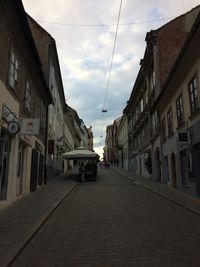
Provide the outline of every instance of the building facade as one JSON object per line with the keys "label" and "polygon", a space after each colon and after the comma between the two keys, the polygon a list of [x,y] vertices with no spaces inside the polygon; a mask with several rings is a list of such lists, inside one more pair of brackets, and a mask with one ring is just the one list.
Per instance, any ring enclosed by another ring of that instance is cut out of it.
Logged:
{"label": "building facade", "polygon": [[53,177],[63,171],[63,167],[64,163],[61,155],[64,137],[64,126],[65,100],[64,91],[60,69],[58,56],[57,52],[56,43],[52,36],[45,30],[36,22],[28,15],[28,19],[32,34],[35,41],[42,64],[42,68],[48,85],[52,94],[53,102],[49,107],[48,112],[48,122],[47,129],[48,127],[47,143],[48,145],[46,163],[46,176],[47,180]]}
{"label": "building facade", "polygon": [[162,176],[163,182],[171,185],[193,196],[200,196],[200,129],[200,55],[200,51],[198,47],[200,40],[200,14],[199,14],[181,51],[159,98],[157,102],[157,109],[161,116],[162,129],[161,133],[162,161]]}
{"label": "building facade", "polygon": [[120,122],[117,133],[118,152],[118,159],[119,167],[123,168],[127,170],[128,170],[128,131],[127,116],[124,114]]}
{"label": "building facade", "polygon": [[104,159],[109,163],[112,165],[117,165],[119,164],[118,153],[118,138],[117,133],[118,135],[118,130],[122,116],[118,117],[120,118],[115,119],[112,125],[108,125],[106,129],[106,135],[104,153]]}
{"label": "building facade", "polygon": [[124,111],[128,118],[128,133],[129,165],[129,169],[135,172],[160,181],[162,180],[161,175],[162,164],[161,159],[160,136],[161,124],[160,115],[155,108],[155,103],[161,92],[164,84],[186,39],[194,21],[199,11],[199,6],[179,17],[178,17],[164,25],[159,29],[148,32],[146,36],[146,47],[144,57],[140,63],[140,69],[133,88],[130,98]]}
{"label": "building facade", "polygon": [[0,69],[0,108],[1,112],[0,135],[0,201],[6,201],[10,202],[15,201],[17,197],[35,190],[44,184],[44,174],[45,166],[44,162],[46,145],[46,123],[48,106],[52,100],[49,90],[44,78],[40,65],[40,60],[31,33],[24,9],[21,1],[12,1],[0,1],[0,26],[0,62],[1,60]]}
{"label": "building facade", "polygon": [[88,129],[87,128],[89,137],[88,144],[88,149],[92,151],[94,151],[93,144],[93,135],[92,126],[91,125]]}

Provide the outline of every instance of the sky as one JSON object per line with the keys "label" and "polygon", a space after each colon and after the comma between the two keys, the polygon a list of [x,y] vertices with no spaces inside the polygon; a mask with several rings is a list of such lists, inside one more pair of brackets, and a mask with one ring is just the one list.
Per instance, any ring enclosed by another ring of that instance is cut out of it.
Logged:
{"label": "sky", "polygon": [[[92,126],[94,137],[94,150],[102,156],[106,133],[106,126],[112,124],[114,120],[123,114],[123,111],[130,96],[140,66],[139,64],[144,55],[146,45],[145,41],[146,33],[151,30],[157,29],[174,18],[188,11],[194,7],[200,4],[200,0],[123,0],[122,5],[118,30],[110,76],[109,85],[108,81],[116,33],[119,10],[121,0],[30,0],[22,0],[26,12],[36,20],[45,30],[49,32],[56,42],[62,77],[64,88],[66,103],[76,110],[79,116],[84,122],[87,127]],[[102,113],[102,108],[108,111]]]}

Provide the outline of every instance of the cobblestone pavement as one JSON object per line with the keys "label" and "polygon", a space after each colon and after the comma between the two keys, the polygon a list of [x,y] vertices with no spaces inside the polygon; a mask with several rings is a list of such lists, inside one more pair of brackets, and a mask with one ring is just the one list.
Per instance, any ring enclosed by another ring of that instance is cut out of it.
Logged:
{"label": "cobblestone pavement", "polygon": [[76,266],[97,266],[101,267],[120,266],[146,266],[173,266],[177,267],[200,266],[200,218],[197,214],[193,213],[158,195],[140,186],[116,172],[110,169],[100,169],[97,182],[87,182],[79,185],[73,191],[60,205],[42,227],[21,254],[11,266],[30,267],[35,266],[42,267],[67,266],[71,267]]}
{"label": "cobblestone pavement", "polygon": [[37,191],[33,192],[11,204],[6,208],[0,211],[0,267],[7,266],[10,261],[20,250],[24,245],[32,236],[59,204],[73,189],[77,184],[74,173],[64,174],[58,176],[50,181],[43,187],[42,187]]}

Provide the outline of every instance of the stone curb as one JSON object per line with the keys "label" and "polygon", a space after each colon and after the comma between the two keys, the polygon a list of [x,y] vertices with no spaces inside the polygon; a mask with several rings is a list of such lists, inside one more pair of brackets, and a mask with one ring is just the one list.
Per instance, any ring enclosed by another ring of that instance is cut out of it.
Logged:
{"label": "stone curb", "polygon": [[25,247],[36,234],[52,214],[57,208],[71,192],[75,189],[78,184],[79,183],[77,183],[68,188],[64,195],[63,194],[59,201],[55,202],[49,210],[44,212],[40,218],[30,226],[30,228],[24,233],[22,237],[9,247],[9,249],[1,256],[0,257],[0,266],[2,267],[6,267],[10,266],[23,250]]}

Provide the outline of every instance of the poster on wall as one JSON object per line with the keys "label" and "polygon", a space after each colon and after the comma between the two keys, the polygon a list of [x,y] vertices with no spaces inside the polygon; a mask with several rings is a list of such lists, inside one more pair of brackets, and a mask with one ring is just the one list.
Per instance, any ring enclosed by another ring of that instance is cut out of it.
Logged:
{"label": "poster on wall", "polygon": [[39,133],[40,120],[38,119],[22,119],[21,123],[21,127],[20,134],[23,135],[38,135]]}

